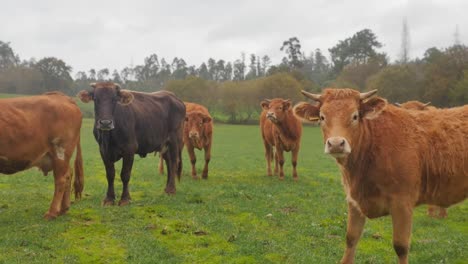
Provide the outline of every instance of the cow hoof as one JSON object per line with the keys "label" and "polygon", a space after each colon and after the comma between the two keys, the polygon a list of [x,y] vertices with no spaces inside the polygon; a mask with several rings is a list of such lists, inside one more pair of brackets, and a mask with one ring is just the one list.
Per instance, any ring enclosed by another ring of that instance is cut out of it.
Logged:
{"label": "cow hoof", "polygon": [[115,201],[113,200],[107,199],[107,198],[103,200],[103,206],[111,206],[115,205]]}
{"label": "cow hoof", "polygon": [[202,178],[203,180],[207,180],[208,178],[207,174],[206,176],[203,176]]}
{"label": "cow hoof", "polygon": [[118,204],[120,206],[125,206],[130,204],[130,200],[128,199],[123,199],[119,201]]}
{"label": "cow hoof", "polygon": [[47,221],[53,220],[58,216],[55,214],[53,214],[49,212],[48,212],[44,215],[44,219],[49,220]]}
{"label": "cow hoof", "polygon": [[195,175],[194,177],[192,174],[192,179],[195,180],[199,180],[199,177]]}
{"label": "cow hoof", "polygon": [[64,208],[66,209],[61,209],[61,212],[60,210],[59,215],[64,215],[68,212],[69,208]]}
{"label": "cow hoof", "polygon": [[281,181],[283,181],[285,179],[284,176],[280,176],[279,179]]}
{"label": "cow hoof", "polygon": [[298,181],[298,177],[296,176],[297,177],[293,177],[293,179],[296,183]]}
{"label": "cow hoof", "polygon": [[171,188],[166,188],[165,190],[166,194],[171,195],[175,195],[176,194],[176,190]]}

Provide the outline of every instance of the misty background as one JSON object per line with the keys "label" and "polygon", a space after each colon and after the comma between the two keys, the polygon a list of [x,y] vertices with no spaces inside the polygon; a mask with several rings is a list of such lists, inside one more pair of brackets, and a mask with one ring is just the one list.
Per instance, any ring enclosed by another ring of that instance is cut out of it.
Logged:
{"label": "misty background", "polygon": [[260,111],[259,102],[265,98],[281,97],[301,101],[300,89],[319,93],[323,87],[346,87],[362,90],[378,89],[380,95],[392,102],[420,100],[442,108],[468,103],[468,58],[467,37],[468,19],[464,18],[464,10],[468,10],[468,2],[464,1],[290,1],[210,1],[82,1],[75,3],[60,1],[19,1],[3,3],[0,14],[0,93],[17,94],[36,94],[56,90],[72,95],[83,89],[88,89],[91,82],[108,80],[120,83],[123,88],[149,92],[164,89],[171,90],[183,99],[207,105],[217,121],[235,123],[255,122]]}

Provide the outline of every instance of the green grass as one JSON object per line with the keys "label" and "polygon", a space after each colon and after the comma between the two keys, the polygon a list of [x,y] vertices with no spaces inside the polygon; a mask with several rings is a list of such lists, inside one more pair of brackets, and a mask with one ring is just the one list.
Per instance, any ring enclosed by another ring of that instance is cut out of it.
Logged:
{"label": "green grass", "polygon": [[[164,195],[165,177],[157,173],[158,157],[136,158],[130,184],[132,203],[125,207],[102,207],[101,203],[106,191],[105,171],[98,153],[98,148],[92,136],[92,120],[85,118],[82,133],[85,173],[85,188],[83,200],[73,204],[68,214],[49,223],[41,218],[48,208],[53,192],[53,179],[33,170],[10,176],[0,175],[0,263],[338,263],[345,247],[346,205],[338,170],[333,160],[323,154],[321,134],[317,127],[305,127],[298,168],[299,182],[294,182],[291,176],[290,153],[286,153],[286,181],[280,181],[275,177],[267,177],[261,139],[258,126],[215,125],[213,154],[208,181],[193,181],[189,175],[190,166],[184,150],[184,173],[175,196]],[[429,219],[425,213],[426,207],[419,207],[415,213],[410,263],[468,263],[468,202],[450,208],[448,218],[443,220]],[[397,263],[391,241],[391,222],[389,217],[368,221],[358,248],[356,263]],[[120,196],[121,184],[118,175],[115,186]],[[202,167],[202,153],[198,152],[198,170]],[[120,163],[116,166],[120,172]]]}

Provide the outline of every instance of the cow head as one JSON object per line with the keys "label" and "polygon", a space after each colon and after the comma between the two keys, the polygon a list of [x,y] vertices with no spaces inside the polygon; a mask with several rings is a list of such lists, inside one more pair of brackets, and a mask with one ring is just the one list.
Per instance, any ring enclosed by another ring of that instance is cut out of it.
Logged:
{"label": "cow head", "polygon": [[401,104],[399,103],[395,103],[396,106],[406,109],[413,110],[429,110],[431,106],[428,105],[432,104],[430,102],[426,103],[424,103],[417,101],[409,101]]}
{"label": "cow head", "polygon": [[261,103],[262,108],[266,111],[267,111],[266,116],[268,119],[274,123],[281,123],[284,119],[286,115],[287,111],[289,111],[291,107],[291,100],[285,100],[280,98],[276,98],[271,100],[267,99],[263,100]]}
{"label": "cow head", "polygon": [[311,121],[318,119],[320,124],[324,140],[325,148],[325,153],[331,155],[336,158],[346,158],[352,151],[354,143],[359,141],[363,125],[366,119],[373,119],[379,116],[387,104],[387,100],[377,97],[372,96],[376,94],[377,90],[364,93],[349,89],[325,89],[322,94],[313,94],[303,91],[302,92],[305,96],[319,103],[318,104],[300,103],[294,107],[294,111],[295,115],[304,120]]}
{"label": "cow head", "polygon": [[134,98],[132,93],[128,91],[122,90],[119,85],[112,82],[101,82],[90,84],[92,91],[84,90],[79,92],[78,96],[82,102],[87,103],[94,100],[95,119],[96,121],[95,125],[97,129],[106,131],[107,130],[112,130],[114,127],[114,112],[116,104],[127,105],[131,103]]}
{"label": "cow head", "polygon": [[187,112],[185,119],[186,123],[184,124],[188,131],[188,137],[191,139],[197,140],[204,134],[205,124],[211,122],[211,119],[212,120],[210,116],[198,111]]}

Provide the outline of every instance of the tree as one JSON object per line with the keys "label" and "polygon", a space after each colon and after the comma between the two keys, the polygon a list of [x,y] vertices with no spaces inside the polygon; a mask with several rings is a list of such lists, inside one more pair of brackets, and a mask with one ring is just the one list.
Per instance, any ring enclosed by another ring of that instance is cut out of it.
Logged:
{"label": "tree", "polygon": [[450,105],[454,106],[459,105],[463,105],[468,104],[468,70],[465,70],[463,74],[463,78],[456,83],[453,88],[449,90],[449,95]]}
{"label": "tree", "polygon": [[397,102],[401,103],[410,100],[418,100],[420,96],[421,79],[418,78],[418,75],[414,68],[407,65],[393,65],[383,69],[378,73],[370,77],[366,90],[371,90],[378,89],[379,95],[387,99],[391,102]]}
{"label": "tree", "polygon": [[173,59],[172,68],[172,75],[174,79],[184,79],[188,76],[187,67],[185,60],[176,57]]}
{"label": "tree", "polygon": [[3,69],[14,66],[16,66],[20,61],[19,56],[15,55],[13,50],[10,46],[10,42],[4,42],[0,41],[0,70]]}
{"label": "tree", "polygon": [[281,51],[285,51],[287,55],[287,62],[290,67],[298,69],[302,67],[303,64],[301,60],[302,56],[300,40],[296,37],[292,37],[285,41],[284,41],[280,49]]}
{"label": "tree", "polygon": [[197,71],[198,77],[199,77],[205,80],[209,80],[210,78],[210,74],[209,74],[207,65],[204,63],[202,63],[198,69]]}
{"label": "tree", "polygon": [[382,44],[378,41],[376,35],[372,31],[368,29],[364,29],[356,33],[351,37],[341,41],[340,40],[338,44],[331,48],[329,50],[333,64],[333,71],[336,75],[340,73],[343,68],[350,63],[359,64],[367,63],[369,59],[377,56],[378,55],[386,57],[383,53],[379,54],[377,53],[376,49],[381,48]]}
{"label": "tree", "polygon": [[105,68],[100,70],[97,73],[97,77],[99,81],[104,81],[108,79],[109,73],[110,75],[109,69]]}
{"label": "tree", "polygon": [[256,56],[255,54],[251,54],[250,57],[249,72],[247,74],[245,80],[254,79],[258,77],[257,71],[257,67]]}
{"label": "tree", "polygon": [[89,80],[94,81],[96,80],[96,73],[95,69],[90,69],[89,72]]}
{"label": "tree", "polygon": [[234,61],[233,68],[233,80],[236,81],[241,81],[245,79],[245,67],[246,69],[245,62],[245,53],[241,53],[241,59]]}
{"label": "tree", "polygon": [[43,90],[47,91],[51,91],[58,90],[69,94],[71,86],[72,80],[70,73],[72,69],[70,65],[69,67],[64,61],[53,57],[47,57],[38,61],[34,66],[34,68],[38,69],[41,73],[43,77],[44,81],[42,86]]}
{"label": "tree", "polygon": [[112,74],[112,81],[115,83],[119,83],[119,84],[123,83],[122,79],[120,75],[117,70],[114,70]]}

